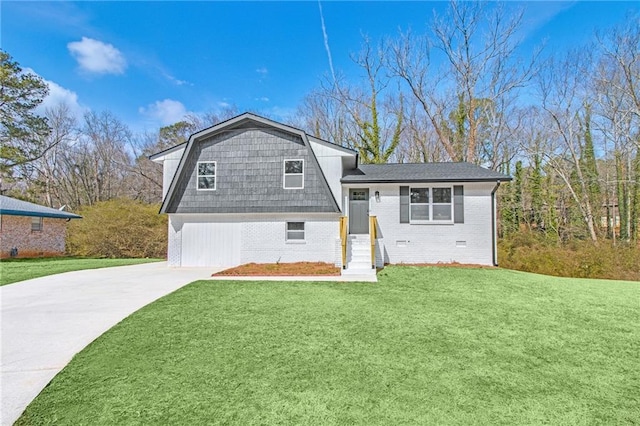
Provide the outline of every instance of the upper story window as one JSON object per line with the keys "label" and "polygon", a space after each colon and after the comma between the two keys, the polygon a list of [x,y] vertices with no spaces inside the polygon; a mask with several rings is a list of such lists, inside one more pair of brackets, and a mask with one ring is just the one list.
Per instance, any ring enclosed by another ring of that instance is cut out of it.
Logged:
{"label": "upper story window", "polygon": [[41,217],[32,217],[31,220],[31,231],[34,232],[42,231],[43,229],[43,218]]}
{"label": "upper story window", "polygon": [[437,187],[433,188],[425,187],[412,187],[410,190],[410,223],[430,223],[437,222],[448,223],[452,222],[453,216],[453,212],[452,191],[451,187]]}
{"label": "upper story window", "polygon": [[204,161],[197,163],[197,190],[216,190],[216,161]]}
{"label": "upper story window", "polygon": [[286,189],[302,189],[304,186],[304,160],[300,159],[301,160],[284,160],[284,172],[283,187]]}

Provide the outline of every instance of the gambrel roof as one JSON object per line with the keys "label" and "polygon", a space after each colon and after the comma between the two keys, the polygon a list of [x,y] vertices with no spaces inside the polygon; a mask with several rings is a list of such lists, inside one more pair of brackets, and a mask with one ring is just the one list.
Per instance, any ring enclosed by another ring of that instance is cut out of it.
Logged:
{"label": "gambrel roof", "polygon": [[[160,213],[172,213],[179,212],[178,207],[184,207],[179,200],[184,195],[186,175],[193,171],[194,161],[198,161],[202,144],[214,145],[218,143],[224,144],[235,136],[225,139],[229,135],[234,135],[238,132],[257,130],[267,132],[278,132],[302,145],[307,158],[306,171],[311,167],[317,178],[315,188],[305,188],[305,194],[310,196],[311,202],[306,202],[305,206],[300,205],[292,206],[292,211],[341,212],[339,208],[329,186],[309,141],[309,137],[304,131],[249,113],[245,113],[193,134],[186,143],[176,172],[171,182],[161,208]],[[288,211],[286,201],[278,199],[278,195],[265,189],[255,187],[255,194],[262,205],[258,206],[250,200],[237,200],[233,208],[227,205],[221,208],[215,208],[215,212],[226,213],[260,213]],[[214,199],[212,194],[203,195],[192,202],[202,204],[198,206],[193,206],[193,210],[200,208]],[[183,146],[179,145],[149,157],[153,160],[157,159]],[[237,180],[243,178],[240,171],[236,179],[229,184],[247,191]],[[262,152],[269,152],[272,156],[278,154],[274,151],[269,151],[269,146],[259,147]],[[233,158],[244,154],[241,152],[227,154]],[[246,165],[258,169],[264,166],[259,164]],[[268,205],[267,200],[269,196],[273,197],[273,202]],[[244,150],[243,146],[235,146],[240,151]],[[223,167],[224,161],[218,164],[219,168]],[[255,146],[246,148],[255,150]],[[252,153],[254,160],[257,153]],[[260,190],[265,193],[257,194]]]}

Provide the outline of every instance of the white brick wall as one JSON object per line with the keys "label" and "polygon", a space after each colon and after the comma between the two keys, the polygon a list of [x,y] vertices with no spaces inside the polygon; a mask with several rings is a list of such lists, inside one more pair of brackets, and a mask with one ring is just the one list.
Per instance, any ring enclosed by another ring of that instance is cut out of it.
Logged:
{"label": "white brick wall", "polygon": [[[447,263],[451,262],[492,265],[491,191],[495,183],[469,183],[464,185],[464,224],[428,225],[400,224],[399,219],[399,184],[359,185],[370,189],[370,214],[377,216],[379,231],[376,256],[379,267],[384,263]],[[171,266],[179,266],[182,261],[182,224],[186,221],[201,221],[241,223],[240,240],[240,263],[269,263],[278,262],[319,261],[341,264],[341,251],[338,214],[279,214],[223,215],[203,215],[171,214],[169,222],[169,238],[168,259]],[[305,243],[289,243],[285,241],[287,221],[305,221]],[[201,247],[214,255],[216,250],[225,250],[224,245],[212,243],[210,247]],[[380,191],[380,202],[375,202],[375,191]],[[344,186],[345,194],[348,188],[357,186]]]}
{"label": "white brick wall", "polygon": [[182,220],[171,215],[169,215],[168,228],[168,251],[167,255],[168,261],[168,266],[181,266],[182,230]]}
{"label": "white brick wall", "polygon": [[[307,261],[335,262],[335,240],[339,234],[339,224],[338,215],[301,215],[279,215],[275,217],[264,218],[257,215],[245,216],[242,227],[242,244],[241,255],[242,263],[270,263],[281,262],[285,263]],[[286,221],[305,221],[305,242],[286,242]]]}
{"label": "white brick wall", "polygon": [[[377,216],[379,227],[379,241],[382,250],[378,255],[378,262],[382,256],[385,263],[447,263],[451,262],[492,265],[491,192],[495,185],[494,183],[466,183],[464,187],[464,224],[434,224],[422,225],[399,223],[399,184],[359,185],[370,188],[370,214]],[[375,191],[380,191],[380,203],[375,200]],[[348,193],[347,189],[356,185],[344,186],[344,193]],[[457,242],[464,242],[466,246],[461,248]]]}
{"label": "white brick wall", "polygon": [[[230,223],[240,223],[240,263],[271,263],[280,262],[287,263],[303,261],[318,261],[331,263],[340,262],[336,258],[336,250],[335,243],[339,236],[339,214],[268,214],[224,215],[220,214],[202,215],[170,214],[169,235],[169,265],[176,266],[189,262],[182,258],[182,244],[189,244],[189,241],[182,241],[181,230],[185,223],[207,222]],[[286,242],[286,225],[287,221],[305,221],[305,242]],[[199,249],[211,254],[213,263],[217,250],[228,250],[224,243],[212,239],[210,245]],[[203,226],[203,233],[207,228]]]}

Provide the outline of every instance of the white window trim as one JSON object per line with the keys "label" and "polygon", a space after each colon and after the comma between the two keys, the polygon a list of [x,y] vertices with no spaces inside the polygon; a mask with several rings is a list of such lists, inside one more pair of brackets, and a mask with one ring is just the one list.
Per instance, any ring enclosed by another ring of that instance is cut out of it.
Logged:
{"label": "white window trim", "polygon": [[[217,189],[217,161],[198,161],[196,167],[196,189],[199,191],[213,191]],[[212,175],[200,175],[199,172],[199,165],[204,163],[213,163],[214,165],[215,173]],[[212,188],[200,188],[199,185],[199,178],[202,177],[214,177],[214,187]]]}
{"label": "white window trim", "polygon": [[[306,244],[306,235],[307,229],[305,220],[287,220],[285,223],[285,243],[290,244]],[[289,223],[303,223],[303,230],[289,231],[288,226]],[[303,239],[289,239],[289,232],[302,232]]]}
{"label": "white window trim", "polygon": [[[454,199],[453,186],[443,186],[438,185],[434,186],[409,186],[409,224],[454,224]],[[449,188],[451,192],[451,203],[434,203],[433,198],[433,188]],[[428,188],[429,192],[429,203],[411,203],[411,193],[413,188]],[[428,205],[429,209],[429,220],[411,220],[411,215],[412,205]],[[433,220],[433,207],[435,206],[443,206],[450,205],[451,215],[451,220]]]}
{"label": "white window trim", "polygon": [[[305,164],[304,159],[284,159],[283,162],[283,189],[304,189],[304,178]],[[301,161],[302,163],[302,173],[286,173],[286,162],[288,161]],[[286,178],[287,174],[289,176],[302,176],[302,186],[298,187],[286,187]]]}

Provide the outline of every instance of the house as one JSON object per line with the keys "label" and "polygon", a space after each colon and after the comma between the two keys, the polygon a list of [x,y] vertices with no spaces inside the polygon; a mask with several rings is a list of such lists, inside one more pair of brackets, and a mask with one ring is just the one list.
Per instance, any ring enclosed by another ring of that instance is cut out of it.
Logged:
{"label": "house", "polygon": [[507,176],[467,163],[359,165],[357,152],[308,135],[304,131],[251,114],[246,113],[194,134],[186,142],[151,156],[151,160],[163,164],[164,182],[161,212],[169,215],[168,260],[172,266],[232,266],[252,262],[263,263],[313,261],[330,262],[342,267],[344,274],[365,272],[388,263],[458,263],[496,265],[496,232],[495,193],[500,183],[511,179]]}
{"label": "house", "polygon": [[61,255],[65,253],[66,224],[69,220],[81,218],[81,216],[67,212],[0,195],[0,257],[32,257]]}

